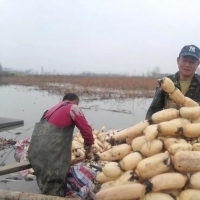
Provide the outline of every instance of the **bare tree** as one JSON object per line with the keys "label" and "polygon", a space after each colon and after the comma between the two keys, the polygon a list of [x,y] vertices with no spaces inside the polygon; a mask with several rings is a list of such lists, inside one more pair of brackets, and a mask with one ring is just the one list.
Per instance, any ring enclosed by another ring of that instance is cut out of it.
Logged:
{"label": "bare tree", "polygon": [[3,71],[2,73],[3,69],[1,63],[0,65],[0,84],[1,82],[2,77]]}
{"label": "bare tree", "polygon": [[3,69],[2,65],[0,63],[0,75],[2,73]]}
{"label": "bare tree", "polygon": [[154,76],[155,78],[156,74],[159,74],[160,72],[160,68],[158,66],[156,67],[152,70],[152,76]]}

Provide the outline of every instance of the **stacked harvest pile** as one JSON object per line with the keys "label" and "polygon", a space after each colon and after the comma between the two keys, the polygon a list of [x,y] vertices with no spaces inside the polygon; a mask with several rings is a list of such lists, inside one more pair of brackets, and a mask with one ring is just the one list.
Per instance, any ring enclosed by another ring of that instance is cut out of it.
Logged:
{"label": "stacked harvest pile", "polygon": [[[100,132],[96,130],[93,130],[94,143],[92,146],[92,151],[93,153],[97,153],[99,152],[101,153],[111,148],[112,147],[110,143],[106,142],[109,141],[114,134],[114,131],[112,130],[109,131],[109,134],[105,134],[105,132],[104,132],[106,128],[107,127],[103,126]],[[72,152],[71,150],[72,156],[72,160],[80,157],[84,157],[85,156],[84,143],[84,139],[83,139],[81,134],[79,132],[73,137],[72,146]]]}
{"label": "stacked harvest pile", "polygon": [[96,177],[96,181],[102,185],[95,196],[95,200],[136,200],[140,199],[151,200],[172,200],[177,199],[181,200],[200,199],[200,108],[198,104],[189,98],[185,97],[177,87],[176,89],[172,81],[165,77],[159,81],[163,90],[169,94],[171,100],[181,105],[180,111],[173,108],[160,111],[152,115],[151,119],[143,121],[136,125],[118,132],[112,136],[112,143],[118,143],[125,140],[125,144],[116,145],[104,152],[100,152],[94,154],[94,161],[107,161],[104,167],[96,167],[100,171]]}

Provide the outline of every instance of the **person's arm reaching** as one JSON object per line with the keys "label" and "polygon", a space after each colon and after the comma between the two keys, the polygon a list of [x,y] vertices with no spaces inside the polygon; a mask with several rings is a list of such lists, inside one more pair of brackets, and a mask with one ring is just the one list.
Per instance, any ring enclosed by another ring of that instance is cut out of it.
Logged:
{"label": "person's arm reaching", "polygon": [[90,125],[88,123],[82,111],[77,105],[73,105],[70,110],[70,114],[76,126],[80,131],[81,134],[84,139],[84,142],[86,146],[91,146],[94,142],[93,134],[92,133],[92,129]]}

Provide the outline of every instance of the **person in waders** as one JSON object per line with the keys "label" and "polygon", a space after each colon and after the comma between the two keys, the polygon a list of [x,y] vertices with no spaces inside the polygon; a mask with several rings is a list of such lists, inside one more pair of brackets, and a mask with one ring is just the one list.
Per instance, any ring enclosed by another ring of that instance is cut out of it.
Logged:
{"label": "person in waders", "polygon": [[[181,50],[177,59],[177,63],[178,65],[179,71],[174,74],[170,76],[168,76],[174,83],[175,87],[177,87],[184,95],[185,96],[190,98],[195,101],[200,105],[200,77],[197,73],[196,75],[195,72],[199,65],[200,61],[200,50],[197,46],[193,45],[185,45]],[[154,98],[146,114],[146,118],[144,119],[150,119],[153,114],[161,110],[169,108],[173,108],[180,109],[181,106],[176,103],[170,99],[168,94],[160,87],[157,87],[156,90]]]}
{"label": "person in waders", "polygon": [[37,183],[42,193],[47,195],[60,196],[64,197],[66,193],[66,178],[68,171],[70,167],[71,157],[71,148],[74,128],[75,126],[79,129],[81,134],[84,139],[84,147],[86,151],[86,156],[90,153],[91,149],[91,145],[93,144],[94,140],[92,132],[92,129],[88,123],[82,111],[78,106],[79,102],[79,97],[73,93],[69,93],[64,96],[62,101],[44,113],[39,123],[36,123],[32,136],[28,153],[29,160],[32,167],[35,172]]}

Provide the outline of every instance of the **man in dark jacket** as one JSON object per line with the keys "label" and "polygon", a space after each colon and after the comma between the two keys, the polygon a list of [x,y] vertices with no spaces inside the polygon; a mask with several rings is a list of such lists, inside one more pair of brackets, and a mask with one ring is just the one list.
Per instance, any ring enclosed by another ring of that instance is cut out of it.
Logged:
{"label": "man in dark jacket", "polygon": [[[177,60],[179,71],[175,74],[168,77],[174,82],[175,86],[176,87],[186,96],[192,99],[200,104],[200,76],[194,73],[199,65],[200,61],[200,50],[197,46],[193,45],[187,45],[182,48],[182,49]],[[154,98],[148,110],[146,115],[146,119],[150,119],[150,118],[154,113],[167,108],[175,108],[179,109],[181,105],[177,105],[174,101],[170,100],[169,96],[167,93],[163,91],[161,87],[157,87],[156,90]]]}
{"label": "man in dark jacket", "polygon": [[37,182],[39,187],[43,194],[51,195],[56,196],[65,196],[66,192],[66,176],[70,167],[71,157],[71,149],[74,127],[77,126],[84,139],[84,144],[87,155],[91,150],[91,146],[94,141],[92,130],[80,108],[78,107],[79,97],[73,93],[69,93],[64,96],[62,101],[44,113],[39,123],[36,123],[32,136],[30,145],[28,153],[29,160],[32,167],[35,172]]}

